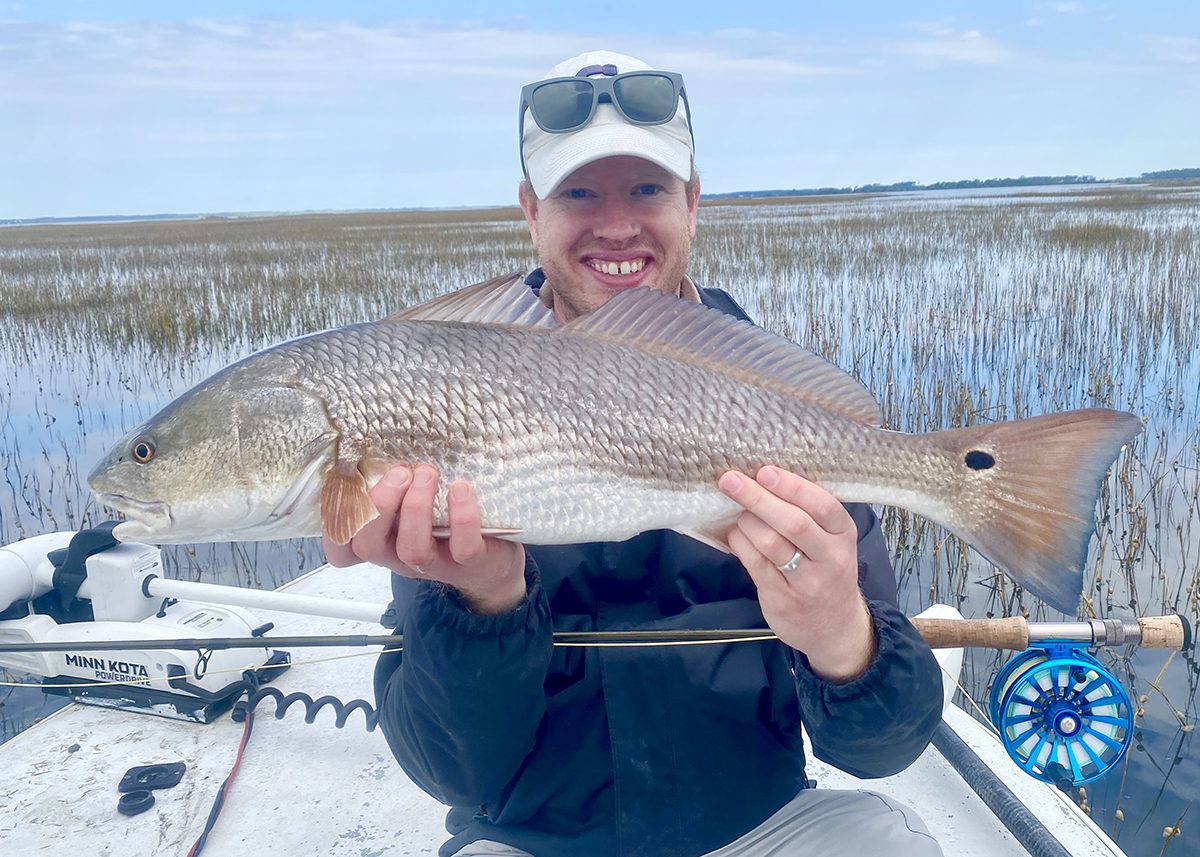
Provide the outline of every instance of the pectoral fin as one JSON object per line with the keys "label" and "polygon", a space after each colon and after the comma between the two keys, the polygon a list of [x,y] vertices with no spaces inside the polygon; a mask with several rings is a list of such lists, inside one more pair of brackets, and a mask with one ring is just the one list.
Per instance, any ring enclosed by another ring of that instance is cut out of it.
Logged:
{"label": "pectoral fin", "polygon": [[363,475],[353,463],[340,459],[324,477],[320,495],[321,517],[325,531],[333,542],[340,545],[348,543],[364,525],[380,515],[368,495],[368,487]]}

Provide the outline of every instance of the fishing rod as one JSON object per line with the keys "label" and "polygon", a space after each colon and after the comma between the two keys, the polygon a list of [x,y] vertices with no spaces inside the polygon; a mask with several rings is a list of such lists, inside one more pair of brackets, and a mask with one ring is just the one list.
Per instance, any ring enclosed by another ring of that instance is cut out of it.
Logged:
{"label": "fishing rod", "polygon": [[[1129,623],[1114,619],[1067,622],[1029,622],[1022,617],[969,620],[913,617],[910,622],[932,648],[992,648],[1019,651],[1041,643],[1060,643],[1086,647],[1108,647],[1126,645],[1152,649],[1190,650],[1193,641],[1191,626],[1186,617],[1177,614],[1154,617],[1141,617]],[[0,642],[0,653],[103,652],[163,650],[214,651],[236,649],[341,647],[349,648],[379,646],[391,649],[403,648],[404,635],[335,634],[321,635],[169,638],[163,639],[119,640],[78,639],[35,642]],[[594,647],[717,644],[778,640],[770,629],[652,629],[640,630],[553,632],[554,645]]]}
{"label": "fishing rod", "polygon": [[[909,621],[933,648],[978,647],[1021,650],[1002,667],[989,692],[988,713],[1010,758],[1030,776],[1059,785],[1081,785],[1099,778],[1119,764],[1133,741],[1135,714],[1128,695],[1114,675],[1085,649],[1092,647],[1125,645],[1157,649],[1189,650],[1194,646],[1191,625],[1183,615],[1144,617],[1128,622],[1111,619],[1070,622],[1028,622],[1022,617],[974,620],[914,617]],[[125,705],[144,708],[148,701],[173,705],[188,718],[208,722],[244,694],[243,711],[250,711],[265,698],[275,699],[277,719],[293,704],[303,704],[306,721],[312,722],[322,707],[333,707],[340,728],[354,709],[363,709],[368,729],[374,729],[378,714],[365,699],[343,703],[330,695],[315,700],[303,692],[287,694],[263,684],[291,664],[284,648],[343,647],[403,649],[403,634],[357,634],[266,636],[267,625],[248,636],[123,640],[90,639],[0,642],[0,655],[49,657],[55,652],[87,669],[131,670],[131,665],[112,657],[119,652],[148,653],[150,658],[163,660],[170,649],[196,651],[193,669],[168,664],[165,676],[131,676],[139,688],[110,691],[96,690],[95,695],[125,694]],[[778,638],[767,629],[672,629],[554,632],[554,646],[632,646],[687,645],[770,641]],[[254,649],[267,654],[267,646],[275,649],[269,659],[249,669],[232,668],[244,678],[207,689],[201,683],[217,681],[222,670],[209,671],[210,661],[224,650]],[[93,692],[75,686],[75,699],[86,702]],[[50,693],[61,679],[47,679]],[[86,652],[103,652],[105,656],[89,657]]]}
{"label": "fishing rod", "polygon": [[[209,723],[245,694],[249,708],[266,696],[278,697],[277,718],[295,699],[304,703],[308,720],[333,697],[314,700],[301,693],[287,696],[265,685],[292,663],[287,649],[323,647],[403,649],[402,634],[345,634],[310,636],[267,636],[271,629],[246,608],[260,608],[393,626],[397,611],[392,605],[306,596],[165,579],[157,547],[115,541],[109,523],[88,531],[47,534],[0,547],[0,665],[43,676],[45,690],[86,702]],[[1133,620],[1097,619],[1069,622],[1028,622],[1023,618],[979,619],[912,617],[911,623],[932,648],[995,648],[1015,651],[991,685],[988,713],[1012,759],[1030,775],[1049,782],[1088,783],[1117,764],[1133,741],[1135,710],[1117,678],[1086,650],[1107,645],[1190,651],[1193,645],[1192,627],[1182,615],[1167,615]],[[555,632],[554,646],[677,646],[777,640],[768,627],[733,629],[658,629]],[[339,723],[350,710],[368,703],[337,703]]]}

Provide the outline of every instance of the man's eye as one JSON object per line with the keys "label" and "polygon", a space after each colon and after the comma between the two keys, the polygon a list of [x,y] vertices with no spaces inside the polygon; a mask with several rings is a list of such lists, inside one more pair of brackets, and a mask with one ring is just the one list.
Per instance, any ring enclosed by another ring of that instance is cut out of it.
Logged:
{"label": "man's eye", "polygon": [[565,191],[565,196],[571,199],[584,199],[588,197],[588,190],[581,188],[570,188]]}
{"label": "man's eye", "polygon": [[655,184],[647,183],[636,186],[636,194],[643,195],[655,195],[660,191],[660,187]]}

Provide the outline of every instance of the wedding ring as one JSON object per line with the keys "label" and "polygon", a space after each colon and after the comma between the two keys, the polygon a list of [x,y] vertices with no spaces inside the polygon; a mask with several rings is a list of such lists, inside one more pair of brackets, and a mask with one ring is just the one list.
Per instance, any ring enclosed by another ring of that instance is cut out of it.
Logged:
{"label": "wedding ring", "polygon": [[781,572],[786,573],[793,571],[798,567],[805,557],[801,551],[797,549],[791,559],[777,567]]}

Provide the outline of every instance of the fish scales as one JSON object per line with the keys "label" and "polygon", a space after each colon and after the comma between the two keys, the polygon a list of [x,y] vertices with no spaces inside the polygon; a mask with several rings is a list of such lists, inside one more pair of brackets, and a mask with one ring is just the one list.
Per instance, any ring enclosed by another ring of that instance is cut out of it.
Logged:
{"label": "fish scales", "polygon": [[[714,486],[719,475],[729,469],[750,470],[772,461],[823,482],[879,483],[881,463],[909,459],[908,467],[893,467],[896,478],[915,486],[946,455],[931,446],[917,454],[892,438],[798,401],[697,368],[633,349],[548,331],[412,322],[359,325],[282,347],[296,366],[297,383],[325,402],[331,420],[342,439],[342,454],[353,458],[372,452],[403,462],[434,464],[449,480],[464,479],[478,485],[486,526],[525,529],[533,541],[573,540],[582,529],[577,521],[560,533],[532,524],[527,515],[552,513],[552,501],[594,509],[586,528],[630,536],[645,526],[643,503],[630,493],[646,489],[652,496],[702,494],[704,507],[730,511],[735,507]],[[615,482],[632,511],[592,503],[589,494],[610,501]],[[676,511],[655,521],[662,526],[688,522]]]}
{"label": "fish scales", "polygon": [[[706,308],[646,290],[624,293],[570,325],[552,330],[537,319],[537,300],[496,293],[492,281],[416,308],[416,313],[299,338],[248,357],[196,386],[119,441],[88,477],[100,500],[128,516],[115,534],[160,543],[309,536],[325,532],[346,541],[377,513],[366,491],[393,463],[430,463],[442,473],[434,524],[446,524],[446,487],[459,478],[474,484],[484,526],[531,544],[623,539],[648,529],[672,528],[719,546],[740,508],[716,489],[717,478],[730,468],[750,473],[772,463],[814,480],[841,500],[899,505],[950,529],[1052,605],[1071,611],[1078,602],[1096,501],[1108,465],[1141,426],[1133,415],[1098,408],[923,434],[886,431],[873,424],[879,409],[858,383],[826,362],[764,331]],[[488,311],[476,312],[471,304],[481,298]],[[487,324],[491,315],[519,320]]]}

